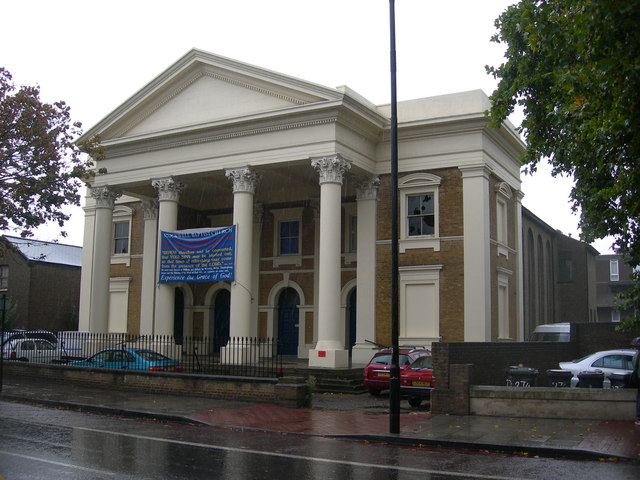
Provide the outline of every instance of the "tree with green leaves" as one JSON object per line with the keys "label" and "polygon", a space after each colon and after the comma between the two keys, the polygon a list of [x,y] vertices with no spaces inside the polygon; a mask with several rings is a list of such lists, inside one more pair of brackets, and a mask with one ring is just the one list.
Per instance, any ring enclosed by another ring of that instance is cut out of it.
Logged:
{"label": "tree with green leaves", "polygon": [[0,67],[0,230],[10,230],[19,232],[21,236],[30,236],[35,228],[49,222],[54,222],[61,226],[70,218],[62,209],[65,205],[80,205],[79,190],[83,181],[90,177],[93,164],[81,151],[87,151],[98,159],[100,155],[99,139],[93,139],[80,147],[73,143],[81,133],[81,123],[71,121],[70,108],[62,101],[51,104],[41,102],[39,87],[24,86],[18,89],[13,85],[11,73]]}
{"label": "tree with green leaves", "polygon": [[573,212],[580,212],[581,238],[587,242],[612,235],[614,247],[635,270],[634,286],[621,296],[626,308],[634,308],[637,314],[623,320],[623,329],[640,329],[640,292],[638,270],[640,266],[640,0],[522,0],[503,12],[495,22],[498,31],[491,40],[506,44],[505,62],[498,67],[488,66],[487,71],[500,81],[492,96],[491,121],[494,126],[500,125],[517,107],[522,109],[524,120],[519,128],[527,143],[523,161],[529,174],[534,172],[539,161],[549,161],[553,175],[572,175],[575,183],[570,195]]}

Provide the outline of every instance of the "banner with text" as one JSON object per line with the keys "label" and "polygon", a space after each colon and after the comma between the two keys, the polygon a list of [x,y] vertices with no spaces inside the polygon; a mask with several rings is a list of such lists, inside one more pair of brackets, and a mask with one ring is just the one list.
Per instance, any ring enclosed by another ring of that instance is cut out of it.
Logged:
{"label": "banner with text", "polygon": [[161,245],[160,282],[205,282],[225,280],[229,281],[234,279],[235,250],[235,226],[228,227],[186,230],[167,232],[161,232]]}

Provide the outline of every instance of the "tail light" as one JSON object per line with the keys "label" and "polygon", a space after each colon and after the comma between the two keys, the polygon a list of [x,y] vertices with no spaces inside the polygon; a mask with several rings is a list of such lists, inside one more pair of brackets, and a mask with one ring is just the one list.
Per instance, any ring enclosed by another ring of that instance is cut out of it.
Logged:
{"label": "tail light", "polygon": [[9,359],[14,360],[17,358],[16,352],[14,351],[13,350],[10,354]]}
{"label": "tail light", "polygon": [[164,371],[164,367],[160,366],[150,366],[148,370],[151,371]]}

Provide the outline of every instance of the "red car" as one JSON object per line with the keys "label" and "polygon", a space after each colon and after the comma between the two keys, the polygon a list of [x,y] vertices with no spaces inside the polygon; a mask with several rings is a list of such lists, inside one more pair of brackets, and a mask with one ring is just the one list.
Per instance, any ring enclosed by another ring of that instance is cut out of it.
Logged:
{"label": "red car", "polygon": [[411,406],[416,407],[420,405],[423,399],[430,400],[430,392],[435,386],[435,381],[433,375],[433,357],[429,354],[416,359],[412,364],[411,364],[401,371],[400,385],[401,393],[408,395],[408,401]]}
{"label": "red car", "polygon": [[[391,349],[384,349],[376,353],[364,369],[364,373],[363,384],[367,387],[370,394],[375,395],[379,395],[382,390],[389,388],[390,376],[390,368],[392,352]],[[427,355],[431,355],[430,350],[419,348],[410,349],[402,347],[399,351],[399,364],[401,372],[418,358]]]}

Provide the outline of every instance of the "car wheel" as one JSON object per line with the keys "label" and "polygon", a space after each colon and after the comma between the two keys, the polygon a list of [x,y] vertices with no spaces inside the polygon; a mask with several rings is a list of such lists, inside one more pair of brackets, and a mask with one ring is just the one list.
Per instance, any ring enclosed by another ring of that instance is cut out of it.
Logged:
{"label": "car wheel", "polygon": [[381,389],[374,387],[368,387],[369,394],[375,396],[376,396],[380,395],[381,391]]}
{"label": "car wheel", "polygon": [[419,397],[415,396],[409,396],[408,399],[408,403],[413,407],[419,407],[422,401],[423,400]]}

